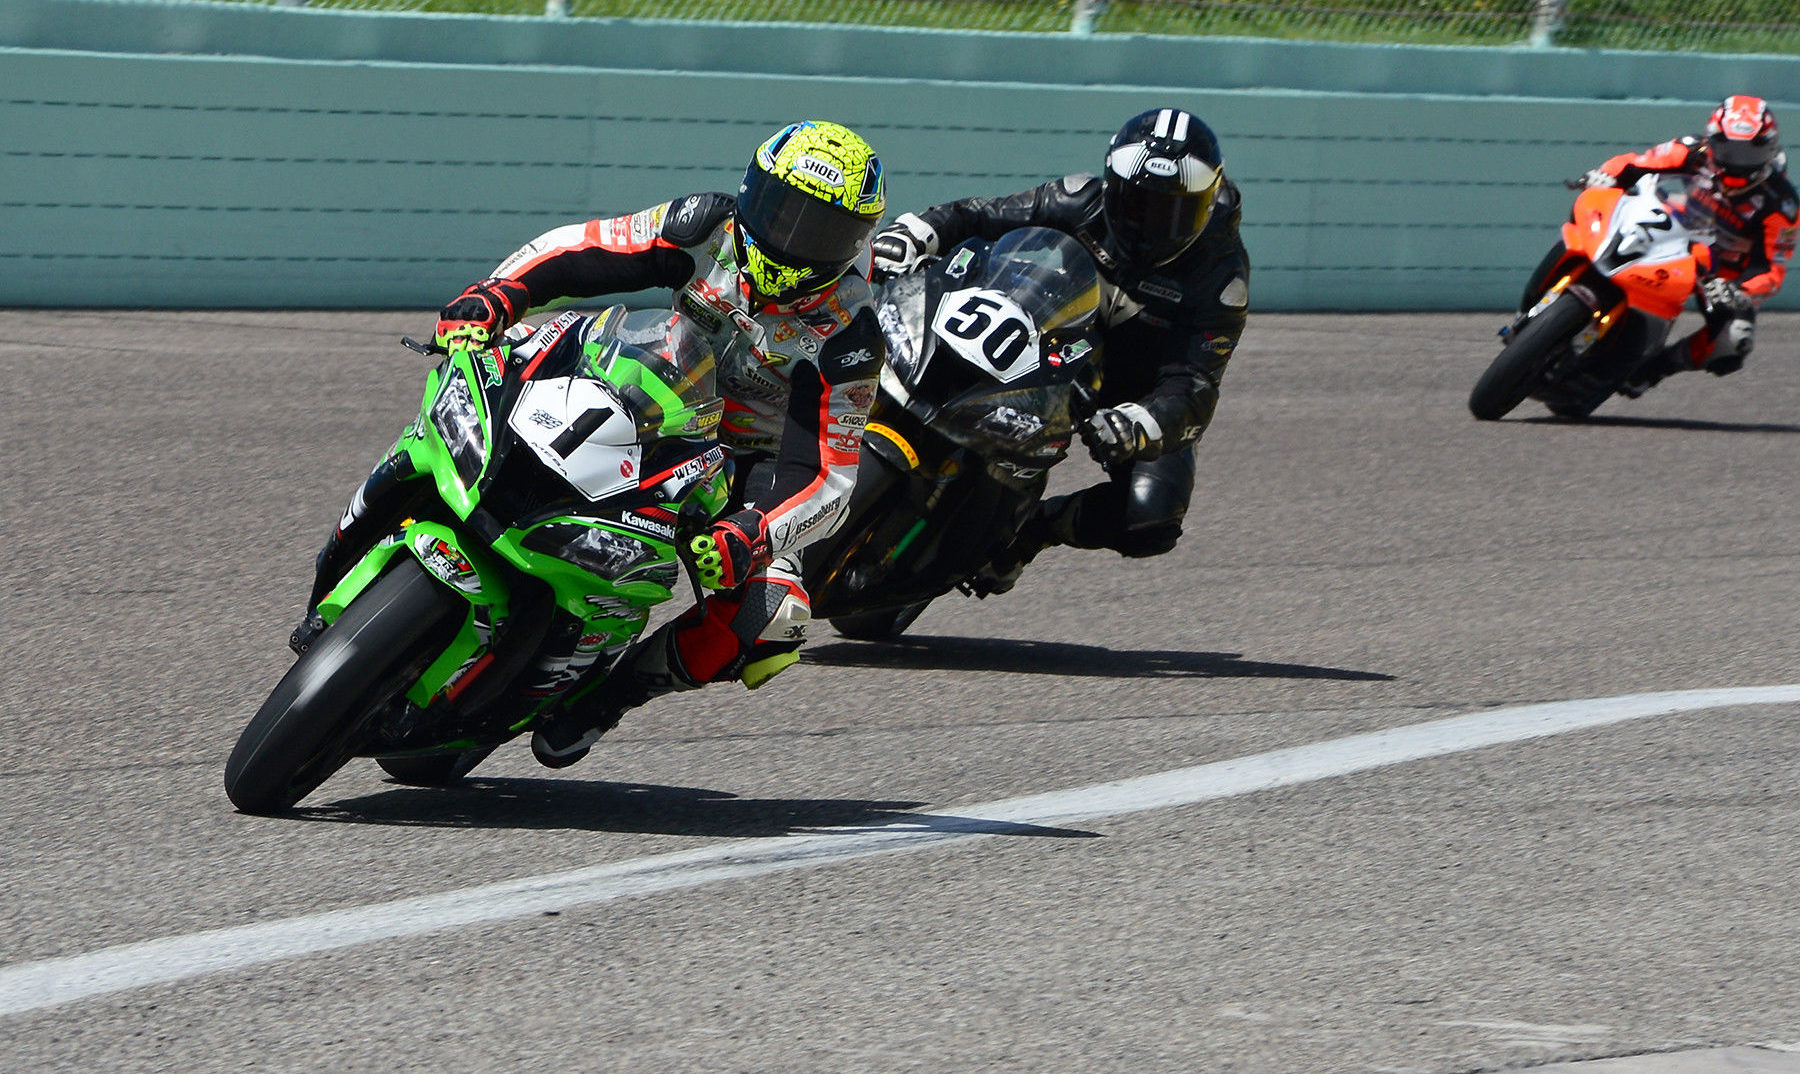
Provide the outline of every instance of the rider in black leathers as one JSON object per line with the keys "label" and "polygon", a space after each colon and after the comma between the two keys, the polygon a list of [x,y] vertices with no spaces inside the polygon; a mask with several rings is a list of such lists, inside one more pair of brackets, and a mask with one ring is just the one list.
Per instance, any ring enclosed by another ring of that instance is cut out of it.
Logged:
{"label": "rider in black leathers", "polygon": [[1103,374],[1097,400],[1101,408],[1081,430],[1095,458],[1108,469],[1109,480],[1074,494],[1047,499],[1010,549],[989,566],[975,586],[982,595],[1009,590],[1025,564],[1048,544],[1113,549],[1128,557],[1152,557],[1175,547],[1195,481],[1195,444],[1213,417],[1221,377],[1242,333],[1248,306],[1249,259],[1239,238],[1239,190],[1223,175],[1217,139],[1206,125],[1186,111],[1158,108],[1133,117],[1111,140],[1102,177],[1078,173],[1003,198],[965,198],[901,216],[874,240],[875,272],[898,276],[971,236],[992,240],[1019,226],[1045,226],[1070,234],[1092,253],[1102,276]]}

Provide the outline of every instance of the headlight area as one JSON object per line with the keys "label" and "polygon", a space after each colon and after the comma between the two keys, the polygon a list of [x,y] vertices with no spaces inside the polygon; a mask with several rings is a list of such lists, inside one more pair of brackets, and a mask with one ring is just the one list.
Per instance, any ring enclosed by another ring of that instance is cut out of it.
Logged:
{"label": "headlight area", "polygon": [[632,537],[599,527],[565,522],[557,522],[544,525],[528,533],[521,542],[524,548],[569,562],[592,574],[610,581],[618,581],[635,568],[658,555],[650,545]]}
{"label": "headlight area", "polygon": [[466,488],[475,486],[486,460],[487,450],[486,438],[471,387],[460,369],[453,369],[445,381],[429,411],[429,418],[449,451],[460,479]]}

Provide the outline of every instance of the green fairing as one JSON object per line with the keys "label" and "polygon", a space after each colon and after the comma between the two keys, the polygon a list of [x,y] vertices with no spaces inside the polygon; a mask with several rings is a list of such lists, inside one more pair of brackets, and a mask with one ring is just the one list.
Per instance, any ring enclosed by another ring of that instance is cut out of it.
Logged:
{"label": "green fairing", "polygon": [[[454,673],[474,658],[483,645],[476,618],[477,606],[487,606],[492,622],[502,622],[506,618],[509,595],[507,585],[490,563],[477,593],[461,592],[471,602],[468,614],[454,639],[407,693],[408,700],[423,706],[439,693]],[[413,522],[400,532],[377,543],[323,600],[318,611],[327,622],[334,622],[346,607],[384,572],[392,558],[404,548],[425,563],[425,558],[417,552],[417,537],[424,536],[447,541],[475,565],[480,576],[482,563],[489,563],[486,557],[468,554],[473,550],[464,548],[458,535],[447,527],[430,522]]]}
{"label": "green fairing", "polygon": [[[504,531],[486,547],[471,545],[469,537],[442,523],[408,519],[401,530],[374,545],[321,602],[319,613],[329,623],[385,571],[395,555],[405,547],[434,575],[470,602],[469,613],[453,641],[407,692],[408,701],[425,708],[486,653],[486,637],[503,630],[509,612],[510,590],[502,562],[549,585],[557,606],[582,621],[584,634],[602,634],[606,651],[626,645],[644,630],[653,607],[673,597],[672,587],[646,577],[612,581],[555,555],[524,547],[528,535],[553,525],[586,526],[644,546],[649,554],[625,573],[631,575],[663,573],[679,577],[675,544],[593,516],[556,516]],[[429,477],[443,503],[464,521],[479,507],[494,436],[488,388],[493,388],[492,369],[505,369],[510,347],[491,351],[455,350],[428,375],[418,418],[400,435],[392,451],[407,454],[419,478]],[[617,388],[635,388],[656,405],[639,434],[697,439],[712,434],[724,406],[716,397],[700,407],[692,405],[640,361],[610,344],[588,343],[577,374],[607,382]],[[479,419],[483,451],[481,473],[467,483],[431,414],[450,380],[459,372],[470,387],[469,398]],[[659,505],[677,515],[686,500],[694,501],[710,519],[722,512],[731,493],[728,472],[715,465],[683,491],[682,500]],[[469,563],[474,573],[451,578],[421,550],[421,542],[442,541]],[[409,753],[473,746],[472,741],[461,740]],[[481,625],[478,608],[487,608],[487,627]],[[514,730],[530,725],[529,715]]]}

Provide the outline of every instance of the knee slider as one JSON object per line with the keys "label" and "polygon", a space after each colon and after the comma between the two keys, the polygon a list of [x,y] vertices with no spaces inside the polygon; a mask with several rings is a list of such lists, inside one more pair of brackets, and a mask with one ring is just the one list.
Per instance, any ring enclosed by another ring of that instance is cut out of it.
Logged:
{"label": "knee slider", "polygon": [[1126,558],[1147,558],[1170,552],[1176,545],[1182,533],[1181,524],[1177,521],[1126,531],[1116,548]]}
{"label": "knee slider", "polygon": [[1724,325],[1714,343],[1713,351],[1715,355],[1742,357],[1748,356],[1753,346],[1754,321],[1743,318],[1734,318]]}

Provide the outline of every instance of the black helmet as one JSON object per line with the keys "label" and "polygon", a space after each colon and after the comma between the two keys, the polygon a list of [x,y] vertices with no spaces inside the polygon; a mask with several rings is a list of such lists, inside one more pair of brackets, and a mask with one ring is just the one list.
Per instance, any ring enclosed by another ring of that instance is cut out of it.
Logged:
{"label": "black helmet", "polygon": [[1107,225],[1127,259],[1150,265],[1164,264],[1180,255],[1193,243],[1209,221],[1222,180],[1222,157],[1214,133],[1194,115],[1178,109],[1158,109],[1144,112],[1127,122],[1112,139],[1105,159],[1103,208]]}

